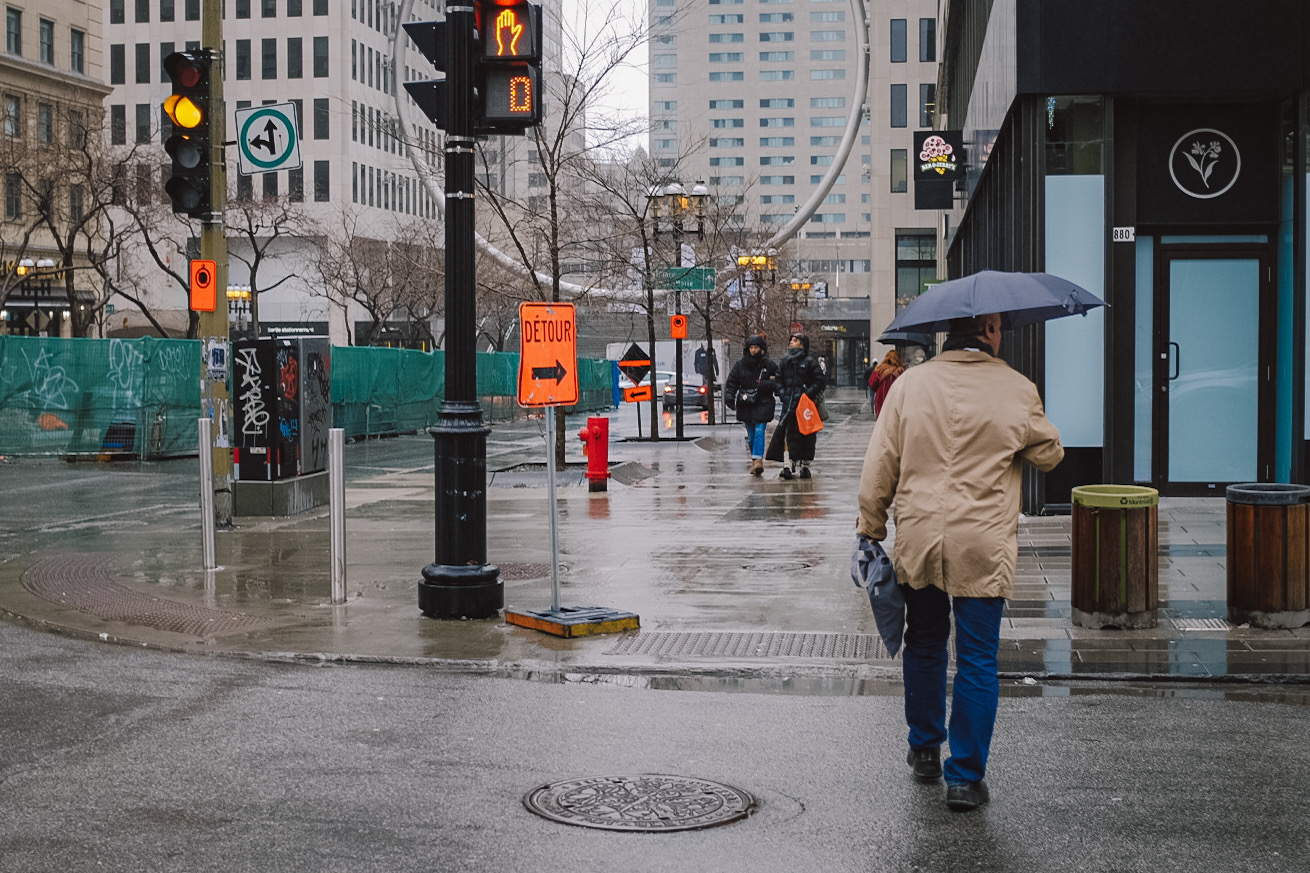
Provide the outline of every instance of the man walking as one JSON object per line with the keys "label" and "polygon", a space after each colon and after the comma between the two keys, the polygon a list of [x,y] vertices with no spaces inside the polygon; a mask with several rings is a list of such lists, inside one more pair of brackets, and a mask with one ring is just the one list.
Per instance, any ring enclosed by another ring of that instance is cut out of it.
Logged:
{"label": "man walking", "polygon": [[[902,374],[889,392],[869,443],[860,483],[858,533],[876,541],[886,538],[889,507],[895,498],[894,563],[907,603],[903,672],[909,740],[908,762],[917,781],[931,783],[946,775],[948,808],[957,811],[973,810],[990,799],[984,779],[999,698],[998,662],[999,632],[1004,599],[1013,594],[1022,461],[1048,472],[1065,454],[1057,430],[1046,417],[1035,385],[1000,359],[1001,316],[993,314],[952,321],[941,355]],[[957,668],[948,730],[946,715],[947,644],[954,612]],[[939,748],[948,741],[951,755],[942,767]]]}

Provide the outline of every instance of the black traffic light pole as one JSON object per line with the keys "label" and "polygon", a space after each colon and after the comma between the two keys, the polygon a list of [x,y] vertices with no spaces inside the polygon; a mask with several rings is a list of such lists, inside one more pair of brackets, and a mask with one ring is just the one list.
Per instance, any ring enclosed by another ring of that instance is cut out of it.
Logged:
{"label": "black traffic light pole", "polygon": [[486,562],[486,438],[490,430],[484,423],[476,392],[474,221],[474,76],[475,8],[471,5],[448,5],[443,37],[449,40],[446,72],[445,209],[446,266],[445,285],[446,337],[445,360],[445,393],[437,425],[429,429],[435,444],[435,562],[423,568],[418,603],[423,613],[432,618],[485,618],[495,615],[503,605],[503,588],[497,567]]}

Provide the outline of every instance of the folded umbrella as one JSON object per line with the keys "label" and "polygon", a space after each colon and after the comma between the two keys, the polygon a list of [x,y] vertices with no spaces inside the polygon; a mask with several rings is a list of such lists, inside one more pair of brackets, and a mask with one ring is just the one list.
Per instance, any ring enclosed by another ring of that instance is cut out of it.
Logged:
{"label": "folded umbrella", "polygon": [[1046,273],[1029,273],[982,271],[971,275],[946,281],[931,287],[912,302],[888,326],[887,331],[946,331],[952,319],[996,313],[1002,314],[1002,330],[1073,315],[1085,315],[1089,309],[1106,305],[1103,300],[1066,279]]}
{"label": "folded umbrella", "polygon": [[866,589],[874,615],[879,634],[891,657],[895,657],[901,647],[905,624],[905,600],[897,580],[893,563],[880,543],[858,534],[852,556],[851,576],[856,586]]}

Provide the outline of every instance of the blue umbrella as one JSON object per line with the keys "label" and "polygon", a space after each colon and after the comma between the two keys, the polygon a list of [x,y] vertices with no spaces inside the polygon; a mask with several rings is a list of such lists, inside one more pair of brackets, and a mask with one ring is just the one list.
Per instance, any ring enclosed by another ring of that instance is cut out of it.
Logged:
{"label": "blue umbrella", "polygon": [[1104,301],[1068,280],[1046,273],[1030,273],[982,271],[965,277],[946,281],[929,288],[900,313],[888,327],[887,331],[947,331],[951,319],[1001,312],[1003,330],[1072,315],[1085,315],[1089,309],[1106,305]]}

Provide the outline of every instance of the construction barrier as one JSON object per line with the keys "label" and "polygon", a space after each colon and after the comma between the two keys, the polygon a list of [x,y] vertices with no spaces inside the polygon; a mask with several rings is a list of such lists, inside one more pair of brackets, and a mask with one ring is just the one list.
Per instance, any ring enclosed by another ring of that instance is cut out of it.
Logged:
{"label": "construction barrier", "polygon": [[[0,336],[0,455],[129,456],[150,459],[196,454],[196,420],[200,415],[200,341],[157,339],[76,339]],[[330,367],[333,426],[343,428],[348,439],[419,431],[436,423],[445,388],[444,353],[380,347],[332,347]],[[477,392],[487,421],[507,421],[526,413],[516,403],[518,353],[477,353]],[[612,361],[579,359],[580,402],[568,411],[591,411],[612,407],[614,386]]]}

